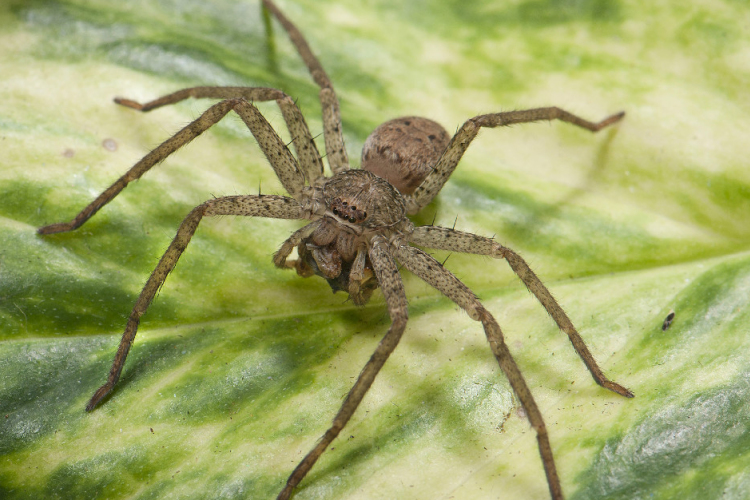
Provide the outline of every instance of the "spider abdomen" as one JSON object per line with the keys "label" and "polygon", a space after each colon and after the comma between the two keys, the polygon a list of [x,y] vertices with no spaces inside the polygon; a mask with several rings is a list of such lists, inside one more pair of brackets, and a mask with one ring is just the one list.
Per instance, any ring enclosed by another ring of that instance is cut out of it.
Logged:
{"label": "spider abdomen", "polygon": [[403,194],[412,194],[436,164],[449,142],[450,136],[440,124],[426,118],[412,116],[399,118],[383,123],[368,136],[362,151],[362,169],[369,171],[386,180]]}

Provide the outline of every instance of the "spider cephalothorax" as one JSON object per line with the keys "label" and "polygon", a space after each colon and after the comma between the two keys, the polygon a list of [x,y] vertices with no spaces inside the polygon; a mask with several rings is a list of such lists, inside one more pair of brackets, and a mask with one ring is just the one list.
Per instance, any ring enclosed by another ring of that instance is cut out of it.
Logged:
{"label": "spider cephalothorax", "polygon": [[325,182],[322,193],[328,210],[327,215],[332,216],[344,226],[349,227],[358,234],[362,234],[392,227],[404,219],[405,213],[404,201],[399,191],[383,179],[365,170],[348,170],[335,175]]}
{"label": "spider cephalothorax", "polygon": [[398,190],[381,178],[365,170],[348,170],[335,175],[324,184],[322,194],[326,207],[326,213],[319,221],[315,222],[312,234],[301,241],[297,248],[299,259],[296,263],[296,270],[302,276],[318,275],[326,279],[334,292],[341,291],[348,293],[355,304],[364,305],[378,286],[378,282],[372,271],[372,265],[367,254],[370,238],[376,233],[390,238],[396,232],[407,230],[411,227],[410,221],[406,219],[404,201]]}
{"label": "spider cephalothorax", "polygon": [[[331,175],[326,178],[322,158],[305,121],[294,100],[279,90],[259,87],[198,87],[181,90],[142,105],[129,99],[115,99],[120,104],[143,112],[192,97],[221,99],[196,120],[152,151],[79,213],[72,221],[39,228],[40,235],[77,229],[133,181],[233,111],[246,123],[289,196],[267,195],[228,196],[211,199],[193,209],[180,225],[177,234],[147,281],[129,317],[106,383],[95,392],[85,409],[92,411],[117,384],[142,316],[189,243],[203,217],[227,215],[307,220],[306,224],[285,240],[272,259],[278,268],[293,268],[302,276],[318,275],[327,280],[333,291],[346,291],[355,304],[364,305],[378,286],[382,291],[392,324],[363,369],[327,431],[291,474],[278,497],[286,500],[352,416],[404,332],[408,317],[406,294],[399,273],[399,264],[438,290],[481,323],[493,353],[534,428],[551,495],[555,500],[563,497],[544,420],[493,316],[486,310],[475,294],[445,267],[416,246],[504,258],[569,339],[598,384],[628,398],[634,394],[604,375],[569,318],[541,281],[518,254],[489,238],[437,226],[415,227],[405,215],[418,213],[438,194],[481,128],[557,119],[595,132],[622,119],[622,112],[598,122],[591,122],[555,107],[485,114],[468,119],[451,138],[439,124],[426,118],[406,117],[385,122],[366,140],[362,155],[362,170],[350,170],[344,142],[338,101],[329,78],[295,26],[283,15],[271,0],[263,0],[264,5],[283,25],[320,89],[325,147]],[[296,158],[252,102],[275,101],[281,110],[297,154]],[[297,259],[287,259],[296,248]]]}

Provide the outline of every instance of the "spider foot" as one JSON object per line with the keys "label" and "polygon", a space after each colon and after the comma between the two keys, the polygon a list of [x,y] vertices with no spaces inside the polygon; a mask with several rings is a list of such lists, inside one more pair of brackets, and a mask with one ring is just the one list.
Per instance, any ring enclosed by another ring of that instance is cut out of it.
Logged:
{"label": "spider foot", "polygon": [[59,233],[63,232],[67,232],[77,228],[79,226],[75,226],[69,222],[67,223],[57,223],[41,227],[37,229],[37,234],[43,235]]}
{"label": "spider foot", "polygon": [[89,412],[93,411],[112,389],[114,384],[107,382],[96,391],[86,406],[86,411]]}
{"label": "spider foot", "polygon": [[277,500],[288,500],[291,496],[293,489],[292,487],[291,487],[287,484],[285,488],[281,491],[277,497]]}
{"label": "spider foot", "polygon": [[117,97],[114,98],[114,102],[123,106],[131,108],[136,110],[143,111],[145,110],[142,104],[130,99]]}
{"label": "spider foot", "polygon": [[612,381],[606,379],[600,382],[601,386],[614,392],[624,397],[631,398],[635,397],[634,393],[628,389]]}
{"label": "spider foot", "polygon": [[600,130],[619,121],[625,116],[625,111],[620,112],[615,114],[608,117],[596,124],[596,131]]}

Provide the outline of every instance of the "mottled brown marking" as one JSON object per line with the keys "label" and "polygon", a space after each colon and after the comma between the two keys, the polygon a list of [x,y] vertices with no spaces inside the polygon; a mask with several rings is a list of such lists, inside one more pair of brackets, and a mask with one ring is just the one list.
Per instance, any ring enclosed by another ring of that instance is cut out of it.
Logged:
{"label": "mottled brown marking", "polygon": [[411,194],[419,186],[435,165],[448,144],[450,137],[442,126],[430,119],[418,117],[404,117],[386,122],[375,129],[366,140],[362,153],[362,168],[386,180],[403,194]]}

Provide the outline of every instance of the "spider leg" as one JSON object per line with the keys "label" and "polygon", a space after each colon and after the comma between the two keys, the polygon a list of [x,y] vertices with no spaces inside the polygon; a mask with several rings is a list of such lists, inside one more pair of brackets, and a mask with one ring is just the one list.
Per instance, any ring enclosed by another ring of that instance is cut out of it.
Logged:
{"label": "spider leg", "polygon": [[320,226],[321,222],[318,220],[307,225],[294,232],[288,239],[284,241],[282,245],[273,257],[274,265],[279,268],[286,269],[295,269],[300,276],[306,277],[310,277],[314,275],[314,271],[301,259],[287,260],[293,249],[302,243],[303,240],[308,237]]}
{"label": "spider leg", "polygon": [[296,104],[291,97],[277,89],[260,87],[225,87],[204,86],[183,89],[142,104],[132,100],[123,98],[114,98],[116,103],[139,111],[146,112],[190,98],[237,99],[244,99],[250,102],[275,100],[281,111],[292,138],[299,162],[307,180],[312,185],[324,178],[323,163],[304,117]]}
{"label": "spider leg", "polygon": [[536,430],[538,445],[551,495],[554,500],[562,499],[563,495],[545,424],[531,392],[505,343],[501,329],[494,318],[482,305],[472,291],[431,256],[419,249],[402,243],[396,250],[396,258],[407,269],[448,297],[468,313],[471,318],[481,322],[492,350],[502,370],[508,379],[513,390],[523,406],[531,425]]}
{"label": "spider leg", "polygon": [[557,107],[546,107],[533,109],[496,113],[477,116],[466,121],[453,137],[432,171],[416,189],[413,194],[406,196],[407,209],[409,214],[415,214],[432,201],[447,181],[465,152],[482,127],[491,128],[529,122],[559,120],[595,132],[621,120],[625,113],[621,112],[610,116],[599,122],[590,122]]}
{"label": "spider leg", "polygon": [[363,288],[363,283],[373,274],[366,269],[366,264],[367,252],[365,248],[358,248],[356,256],[350,270],[349,277],[349,286],[348,293],[354,304],[362,306],[365,305],[372,293],[372,289]]}
{"label": "spider leg", "polygon": [[381,236],[375,236],[369,253],[372,264],[385,298],[392,324],[361,372],[333,421],[332,425],[313,448],[298,465],[290,476],[284,488],[278,496],[277,500],[289,499],[293,490],[302,480],[325,450],[336,437],[349,420],[369,389],[378,373],[399,342],[404,331],[408,317],[406,296],[396,263],[390,253],[387,241]]}
{"label": "spider leg", "polygon": [[118,381],[128,353],[136,335],[140,319],[174,267],[189,243],[203,217],[209,216],[232,215],[286,219],[298,219],[305,218],[304,211],[300,203],[291,198],[273,195],[260,195],[256,196],[231,196],[210,200],[193,209],[181,224],[175,237],[147,281],[130,314],[106,383],[96,391],[86,406],[86,411],[92,411],[112,389]]}
{"label": "spider leg", "polygon": [[526,263],[516,252],[488,238],[447,228],[432,226],[416,227],[409,239],[414,244],[425,247],[474,254],[491,256],[495,258],[504,258],[513,270],[544,307],[562,331],[567,334],[574,348],[583,361],[595,380],[599,385],[625,397],[634,397],[633,393],[626,388],[610,380],[606,377],[568,316],[547,288]]}
{"label": "spider leg", "polygon": [[279,9],[271,0],[263,0],[263,6],[275,16],[283,27],[309,71],[314,81],[321,89],[319,95],[322,108],[326,154],[333,174],[349,169],[349,162],[344,143],[339,104],[331,82],[322,66],[311,50],[303,36],[297,28]]}
{"label": "spider leg", "polygon": [[288,96],[280,90],[271,88],[261,87],[212,86],[198,86],[179,90],[144,103],[140,103],[130,99],[118,97],[114,99],[116,103],[139,111],[146,112],[165,106],[174,104],[190,98],[204,98],[228,100],[242,98],[252,102],[257,101],[267,101],[283,99]]}
{"label": "spider leg", "polygon": [[251,131],[285,189],[296,199],[301,198],[304,185],[304,176],[291,153],[267,121],[257,109],[246,101],[241,99],[234,99],[220,102],[212,106],[198,118],[148,154],[94,200],[69,222],[52,224],[38,229],[38,234],[49,234],[74,230],[79,227],[116,196],[131,182],[138,179],[149,170],[201,134],[224,117],[231,109],[237,112]]}

